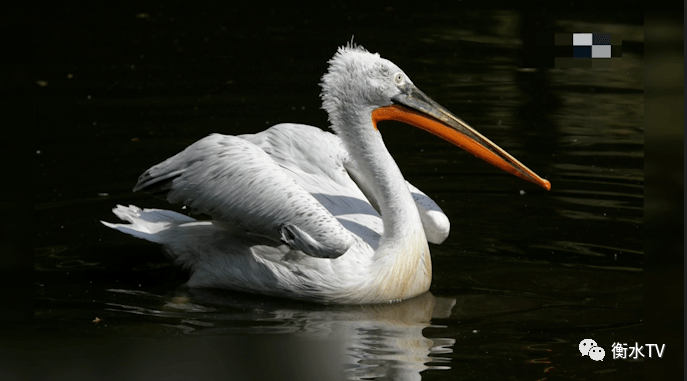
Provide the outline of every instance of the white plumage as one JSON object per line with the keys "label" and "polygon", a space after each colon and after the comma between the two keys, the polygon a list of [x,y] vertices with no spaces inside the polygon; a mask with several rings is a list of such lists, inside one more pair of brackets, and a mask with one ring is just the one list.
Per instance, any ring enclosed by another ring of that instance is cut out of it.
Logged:
{"label": "white plumage", "polygon": [[[323,107],[328,113],[335,135],[307,125],[280,124],[253,135],[229,136],[214,134],[200,140],[173,157],[151,168],[140,177],[134,191],[143,190],[165,196],[169,202],[186,205],[194,212],[209,215],[212,221],[201,221],[170,211],[119,206],[113,212],[128,224],[103,223],[109,227],[162,245],[174,262],[191,270],[190,287],[216,287],[330,303],[376,303],[406,299],[427,291],[431,282],[431,262],[427,242],[442,243],[449,233],[449,220],[435,202],[405,180],[386,148],[376,125],[377,120],[398,119],[426,129],[475,153],[458,138],[444,136],[438,128],[454,129],[500,156],[500,149],[467,126],[420,92],[396,65],[359,47],[349,46],[338,49],[322,82]],[[531,172],[514,159],[498,157],[507,166]],[[531,181],[530,174],[514,173]],[[459,122],[442,120],[445,114]]]}

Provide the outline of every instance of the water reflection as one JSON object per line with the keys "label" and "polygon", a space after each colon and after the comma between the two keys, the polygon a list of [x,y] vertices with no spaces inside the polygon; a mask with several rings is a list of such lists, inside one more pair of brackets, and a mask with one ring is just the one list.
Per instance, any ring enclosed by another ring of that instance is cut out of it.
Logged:
{"label": "water reflection", "polygon": [[[377,305],[347,306],[324,306],[312,304],[297,304],[269,298],[256,297],[216,290],[183,289],[173,297],[164,297],[145,292],[117,289],[108,291],[126,297],[127,303],[108,302],[106,310],[163,318],[165,326],[189,337],[232,337],[237,334],[252,333],[251,338],[257,338],[259,343],[239,344],[239,350],[269,345],[279,345],[282,335],[298,345],[288,347],[292,358],[305,358],[322,343],[326,343],[328,361],[335,361],[328,365],[343,372],[346,379],[378,378],[400,380],[420,380],[422,371],[430,369],[450,369],[449,362],[442,354],[451,353],[455,340],[450,338],[428,338],[423,335],[423,329],[430,327],[432,318],[448,318],[457,300],[450,298],[435,298],[430,292],[400,303]],[[261,348],[256,348],[256,364],[262,361]],[[290,367],[294,365],[284,362],[283,366]],[[312,368],[323,364],[311,363]]]}
{"label": "water reflection", "polygon": [[74,269],[93,269],[102,267],[101,263],[85,261],[81,259],[76,255],[67,252],[68,248],[67,246],[52,246],[50,247],[46,247],[36,248],[34,251],[34,257],[40,259],[34,266],[34,271],[54,271]]}

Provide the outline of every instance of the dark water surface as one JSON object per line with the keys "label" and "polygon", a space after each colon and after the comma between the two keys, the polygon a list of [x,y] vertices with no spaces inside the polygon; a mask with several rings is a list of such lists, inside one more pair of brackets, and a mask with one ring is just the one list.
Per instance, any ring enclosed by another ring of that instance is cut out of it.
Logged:
{"label": "dark water surface", "polygon": [[[36,341],[36,370],[52,380],[337,379],[632,379],[642,372],[641,360],[612,360],[611,344],[641,342],[643,306],[643,18],[626,10],[593,17],[576,8],[555,10],[442,8],[413,12],[400,7],[382,7],[366,12],[337,5],[321,13],[273,8],[186,9],[179,6],[160,5],[101,13],[81,8],[66,11],[75,22],[47,24],[50,34],[36,102],[36,118],[43,131],[35,140],[35,328],[43,337]],[[157,246],[102,227],[98,220],[116,221],[110,210],[118,203],[180,210],[148,195],[130,192],[140,173],[210,133],[255,133],[279,122],[300,122],[327,128],[326,113],[320,109],[318,83],[337,47],[354,35],[357,42],[401,66],[418,87],[552,183],[550,193],[500,171],[432,135],[408,126],[391,122],[379,125],[386,143],[407,179],[435,199],[452,221],[451,235],[443,245],[431,245],[434,275],[430,293],[401,303],[377,306],[325,306],[218,290],[192,290],[184,286],[188,274],[170,265]],[[562,69],[536,70],[520,67],[523,34],[533,29],[539,32],[609,32],[623,37],[623,56],[608,70]],[[582,339],[594,339],[607,353],[603,362],[581,356],[577,346]]]}

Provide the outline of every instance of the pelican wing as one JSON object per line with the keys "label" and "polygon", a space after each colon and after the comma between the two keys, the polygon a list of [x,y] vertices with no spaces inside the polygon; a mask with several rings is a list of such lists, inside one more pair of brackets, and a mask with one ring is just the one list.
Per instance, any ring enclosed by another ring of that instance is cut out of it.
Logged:
{"label": "pelican wing", "polygon": [[341,256],[353,244],[354,239],[348,230],[317,200],[284,171],[264,150],[249,141],[239,137],[213,134],[196,142],[178,154],[151,168],[141,175],[133,191],[142,190],[164,195],[169,202],[180,203],[190,207],[192,211],[206,214],[217,220],[230,224],[250,233],[286,243],[293,248],[313,256],[331,258]]}
{"label": "pelican wing", "polygon": [[410,183],[406,181],[412,196],[418,209],[421,219],[427,240],[432,243],[437,244],[441,244],[448,237],[450,230],[450,222],[448,218],[434,200]]}

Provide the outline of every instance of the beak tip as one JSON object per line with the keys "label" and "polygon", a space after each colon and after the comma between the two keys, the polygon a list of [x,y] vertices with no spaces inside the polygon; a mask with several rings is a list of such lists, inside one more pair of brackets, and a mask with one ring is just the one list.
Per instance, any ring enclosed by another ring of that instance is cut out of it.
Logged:
{"label": "beak tip", "polygon": [[548,191],[550,191],[551,187],[551,183],[547,180],[546,179],[542,179],[542,181],[540,185]]}

